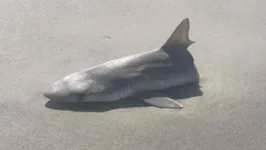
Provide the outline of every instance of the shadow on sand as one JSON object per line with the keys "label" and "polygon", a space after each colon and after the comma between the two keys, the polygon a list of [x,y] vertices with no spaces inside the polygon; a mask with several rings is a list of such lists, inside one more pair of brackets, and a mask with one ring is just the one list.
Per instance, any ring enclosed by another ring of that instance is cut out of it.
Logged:
{"label": "shadow on sand", "polygon": [[[66,103],[53,101],[51,100],[47,102],[45,106],[48,108],[52,109],[61,110],[65,110],[83,112],[102,112],[109,111],[115,109],[123,108],[144,107],[154,107],[141,101],[136,99],[136,98],[131,97],[129,98],[124,99],[114,102],[101,102],[103,103],[95,102],[88,102],[70,103]],[[181,86],[163,90],[160,91],[160,96],[167,97],[177,100],[180,100],[189,98],[193,97],[202,96],[203,94],[198,83],[192,83],[194,84],[189,84]],[[154,91],[154,92],[158,92],[158,91]]]}

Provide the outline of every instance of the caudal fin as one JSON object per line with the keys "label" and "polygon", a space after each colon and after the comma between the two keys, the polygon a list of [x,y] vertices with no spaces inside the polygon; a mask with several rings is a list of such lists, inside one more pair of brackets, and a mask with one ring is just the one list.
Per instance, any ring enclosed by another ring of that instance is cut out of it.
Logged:
{"label": "caudal fin", "polygon": [[189,38],[189,27],[190,29],[189,19],[187,18],[183,20],[177,27],[170,37],[162,47],[162,48],[166,48],[178,45],[182,45],[186,47],[190,46],[192,44],[196,42],[191,41]]}

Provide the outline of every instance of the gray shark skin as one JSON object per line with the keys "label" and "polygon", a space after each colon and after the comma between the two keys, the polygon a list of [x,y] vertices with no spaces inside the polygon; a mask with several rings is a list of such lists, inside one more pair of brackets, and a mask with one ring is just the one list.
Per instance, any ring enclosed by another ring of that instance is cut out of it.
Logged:
{"label": "gray shark skin", "polygon": [[[193,58],[187,49],[194,42],[190,40],[188,36],[189,32],[189,19],[187,18],[180,23],[170,37],[162,47],[158,49],[124,57],[114,60],[68,75],[52,84],[43,94],[45,97],[55,101],[72,102],[111,102],[135,95],[135,94],[148,91],[160,90],[199,81],[199,76],[194,64]],[[140,94],[135,97],[149,104],[161,108],[173,108],[171,109],[183,108],[182,104],[166,97],[150,98],[146,98]]]}

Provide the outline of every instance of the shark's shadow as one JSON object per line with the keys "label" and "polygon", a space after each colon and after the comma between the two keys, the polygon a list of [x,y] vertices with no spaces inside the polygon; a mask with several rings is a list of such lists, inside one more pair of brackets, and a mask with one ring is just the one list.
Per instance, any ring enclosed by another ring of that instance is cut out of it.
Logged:
{"label": "shark's shadow", "polygon": [[[77,111],[82,112],[103,112],[121,108],[145,107],[154,107],[141,101],[133,97],[129,98],[124,99],[114,102],[88,102],[72,103],[58,102],[50,100],[45,105],[47,108],[61,110]],[[153,91],[156,92],[160,92],[159,96],[173,98],[171,99],[180,100],[198,96],[202,96],[203,94],[198,83],[192,83],[194,84],[189,84],[177,87],[167,89],[159,91]],[[154,95],[158,96],[158,93]]]}

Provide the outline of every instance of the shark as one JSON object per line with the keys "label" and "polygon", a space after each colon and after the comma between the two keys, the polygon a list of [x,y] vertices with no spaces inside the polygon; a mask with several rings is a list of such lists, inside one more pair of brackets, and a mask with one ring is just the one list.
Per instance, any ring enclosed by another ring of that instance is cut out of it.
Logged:
{"label": "shark", "polygon": [[159,96],[155,96],[147,98],[144,93],[146,92],[150,94],[159,92],[153,92],[158,91],[199,81],[199,75],[194,63],[194,59],[188,49],[189,46],[195,42],[190,40],[189,37],[190,22],[188,18],[184,18],[162,46],[156,49],[147,51],[140,53],[127,56],[113,60],[67,75],[48,86],[43,93],[43,96],[53,101],[68,102],[114,102],[129,97],[134,97],[154,107],[174,109],[183,108],[183,105],[175,100],[168,97]]}

